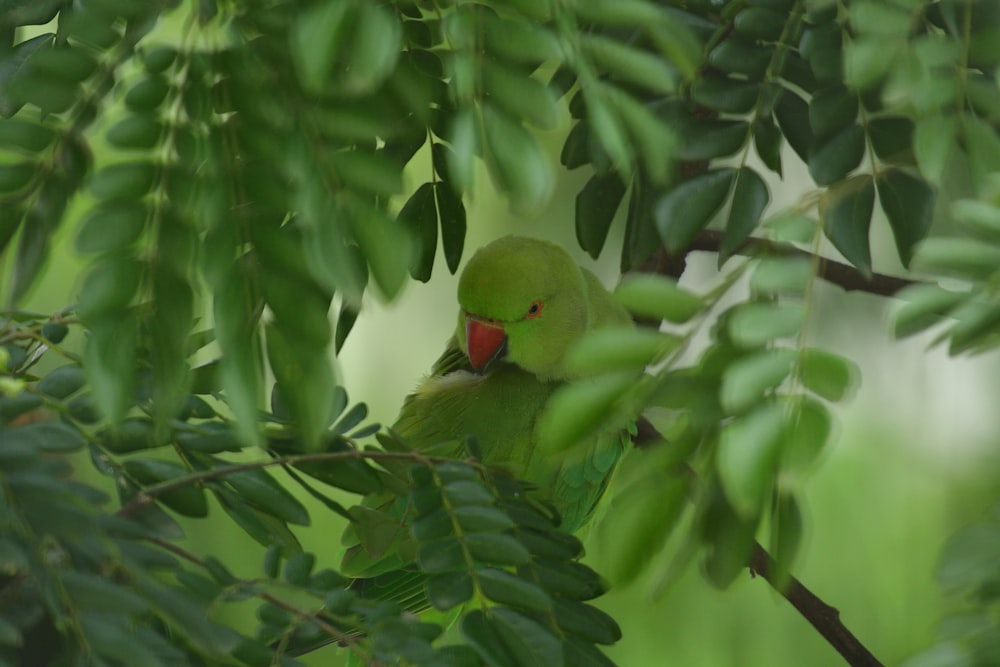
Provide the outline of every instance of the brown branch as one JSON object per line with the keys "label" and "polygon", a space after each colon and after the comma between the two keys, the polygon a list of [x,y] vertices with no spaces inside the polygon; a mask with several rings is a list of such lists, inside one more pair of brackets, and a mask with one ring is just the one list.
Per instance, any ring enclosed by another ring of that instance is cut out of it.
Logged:
{"label": "brown branch", "polygon": [[[882,665],[840,620],[838,610],[827,604],[793,576],[785,576],[783,581],[775,581],[775,561],[759,543],[755,542],[748,566],[752,572],[762,577],[796,609],[845,660],[851,667],[878,667]],[[663,438],[646,419],[640,418],[636,424],[637,429],[632,438],[633,445],[641,449],[658,443],[666,444]]]}
{"label": "brown branch", "polygon": [[[874,272],[869,278],[853,267],[821,256],[819,262],[818,277],[847,291],[861,291],[880,296],[894,296],[905,287],[921,283],[917,281]],[[751,237],[735,250],[735,254],[752,257],[763,253],[790,256],[798,256],[814,259],[812,254],[794,247],[775,243],[762,239]],[[720,252],[723,234],[715,230],[702,230],[688,248],[688,251]]]}
{"label": "brown branch", "polygon": [[783,587],[779,587],[774,580],[775,561],[760,544],[755,542],[750,561],[751,570],[766,580],[836,649],[851,667],[882,667],[882,665],[841,621],[838,610],[823,601],[794,577],[789,577]]}

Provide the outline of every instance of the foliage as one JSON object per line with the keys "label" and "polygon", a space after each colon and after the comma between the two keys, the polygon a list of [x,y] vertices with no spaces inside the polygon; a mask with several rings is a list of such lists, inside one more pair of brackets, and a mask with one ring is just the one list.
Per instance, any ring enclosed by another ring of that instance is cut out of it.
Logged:
{"label": "foliage", "polygon": [[[314,1],[214,0],[7,0],[0,5],[0,245],[7,261],[0,441],[0,664],[298,664],[286,651],[320,640],[340,641],[370,664],[609,665],[596,646],[618,638],[617,624],[588,604],[605,586],[546,507],[525,503],[521,483],[469,460],[453,463],[362,442],[379,430],[337,384],[328,356],[349,334],[369,285],[390,300],[408,278],[429,279],[439,243],[450,272],[461,264],[467,224],[463,198],[473,191],[478,161],[517,210],[535,209],[552,195],[555,173],[534,130],[559,129],[564,110],[573,118],[561,150],[562,167],[593,172],[577,197],[575,228],[580,247],[597,258],[625,199],[622,272],[658,266],[672,276],[630,275],[615,293],[625,307],[660,330],[590,336],[573,355],[586,379],[557,393],[540,427],[554,450],[592,429],[626,426],[645,413],[667,443],[634,455],[645,459],[611,502],[618,520],[597,527],[621,548],[608,576],[625,583],[653,564],[666,585],[686,562],[701,553],[709,581],[724,588],[747,566],[757,535],[765,535],[786,578],[803,532],[797,494],[832,431],[831,404],[848,398],[859,374],[852,362],[805,343],[816,279],[836,280],[819,254],[824,238],[853,266],[853,290],[876,284],[869,235],[878,202],[902,263],[956,281],[912,284],[894,323],[899,337],[945,322],[941,335],[955,354],[995,348],[1000,314],[996,285],[1000,269],[1000,10],[988,0],[654,2],[650,0]],[[349,515],[317,482],[363,497],[387,487],[410,496],[420,515],[410,526],[428,599],[440,611],[462,605],[462,645],[442,646],[440,625],[415,618],[304,553],[291,527],[309,524],[308,510],[269,471],[279,466],[331,511]],[[43,271],[51,244],[77,194],[87,209],[71,233],[90,262],[76,305],[52,316],[18,310]],[[268,550],[261,577],[238,579],[220,560],[177,547],[178,516],[197,521],[215,505]],[[678,285],[670,262],[714,240],[723,276],[700,293]],[[789,172],[787,142],[816,185],[790,210],[771,212],[768,178]],[[259,600],[260,628],[254,637],[213,620],[221,606]],[[116,499],[71,477],[69,462],[83,458],[113,482]],[[949,563],[996,551],[994,543],[965,537],[952,544]],[[404,194],[402,170],[426,158],[428,181]],[[660,552],[685,515],[692,527],[673,559]],[[86,332],[82,357],[61,343],[71,329]],[[44,354],[67,362],[39,378],[32,371]],[[974,583],[988,593],[996,575],[994,558]],[[179,39],[161,27],[176,15],[185,22]],[[688,363],[698,333],[707,328],[710,342]],[[750,297],[728,305],[744,277]]]}

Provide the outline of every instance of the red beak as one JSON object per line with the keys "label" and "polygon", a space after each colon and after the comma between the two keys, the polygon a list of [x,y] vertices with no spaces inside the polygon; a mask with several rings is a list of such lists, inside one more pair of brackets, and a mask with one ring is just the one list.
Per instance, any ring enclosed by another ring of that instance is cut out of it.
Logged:
{"label": "red beak", "polygon": [[466,321],[466,340],[469,360],[475,370],[481,370],[500,350],[505,340],[505,332],[501,326],[467,316]]}

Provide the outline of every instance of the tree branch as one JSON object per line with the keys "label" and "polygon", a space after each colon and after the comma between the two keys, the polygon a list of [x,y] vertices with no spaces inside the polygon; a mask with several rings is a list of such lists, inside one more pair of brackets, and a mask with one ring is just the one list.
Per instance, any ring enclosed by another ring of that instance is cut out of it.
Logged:
{"label": "tree branch", "polygon": [[882,663],[877,659],[872,654],[841,621],[837,609],[827,604],[794,577],[788,577],[787,583],[781,588],[773,579],[775,561],[759,543],[755,542],[750,561],[751,570],[766,580],[836,649],[851,667],[882,667]]}
{"label": "tree branch", "polygon": [[[881,296],[894,296],[904,288],[922,282],[874,272],[869,278],[853,267],[824,257],[819,257],[818,277],[847,291],[860,291]],[[735,250],[735,254],[751,257],[766,253],[775,255],[796,256],[813,259],[815,255],[800,249],[758,238],[750,237]],[[722,232],[711,230],[702,230],[688,247],[687,252],[696,251],[719,253],[723,236]]]}

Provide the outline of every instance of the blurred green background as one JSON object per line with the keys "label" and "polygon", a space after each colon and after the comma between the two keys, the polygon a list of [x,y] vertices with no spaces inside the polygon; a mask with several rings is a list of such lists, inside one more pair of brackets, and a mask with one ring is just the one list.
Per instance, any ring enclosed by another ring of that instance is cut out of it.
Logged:
{"label": "blurred green background", "polygon": [[[996,498],[1000,467],[995,453],[1000,424],[1000,359],[995,355],[956,360],[928,347],[930,336],[899,343],[892,340],[885,322],[891,301],[819,285],[814,294],[811,341],[843,354],[860,364],[863,375],[856,397],[838,412],[838,435],[805,488],[803,501],[808,521],[806,542],[795,568],[796,575],[826,602],[838,608],[846,625],[886,664],[896,664],[933,641],[935,622],[950,605],[934,584],[935,563],[942,544],[954,530],[983,516]],[[654,600],[650,592],[677,549],[673,540],[661,554],[653,554],[650,574],[628,588],[610,591],[599,603],[622,624],[625,638],[608,653],[621,666],[842,665],[841,659],[799,615],[762,580],[746,575],[725,593],[714,589],[700,575],[696,561],[662,598]],[[455,284],[439,256],[431,282],[410,284],[398,300],[388,305],[369,295],[364,311],[336,364],[353,401],[366,401],[376,421],[391,424],[405,394],[416,385],[444,347],[456,319]],[[575,250],[573,227],[574,196],[589,174],[560,172],[550,204],[544,210],[512,212],[481,173],[470,209],[466,259],[476,247],[508,232],[554,239]],[[264,551],[215,508],[207,521],[184,520],[187,549],[217,556],[242,577],[258,576]],[[72,303],[86,262],[73,252],[73,220],[83,208],[77,200],[44,277],[21,306],[46,313]],[[296,531],[305,548],[321,555],[320,567],[338,565],[342,520],[300,494],[313,514],[313,526]],[[599,263],[575,251],[582,263],[598,272],[609,286],[615,282],[622,227],[619,220]],[[692,255],[683,282],[695,290],[711,282],[717,270],[715,256]],[[800,198],[807,182],[788,167],[784,183],[772,183],[773,211]],[[898,270],[884,226],[873,234],[877,270]],[[410,192],[419,185],[431,157],[423,150],[411,164],[406,182]],[[603,558],[615,545],[599,544],[593,534],[586,536],[589,563],[600,572]],[[236,623],[253,625],[253,606],[246,604],[219,611]],[[332,646],[307,658],[310,665],[341,665],[341,653]],[[556,166],[563,127],[549,135],[550,160]],[[82,458],[80,475],[95,478]],[[108,156],[95,138],[98,162]],[[790,152],[784,162],[790,168],[797,161]]]}

